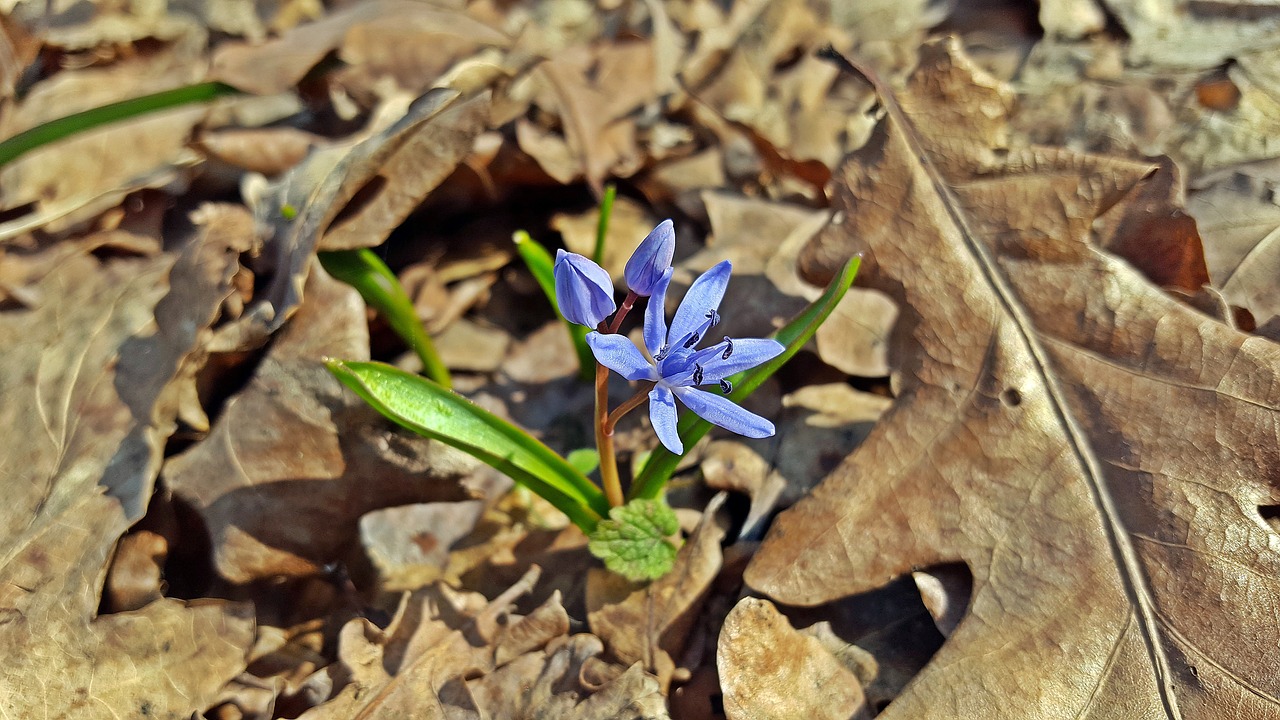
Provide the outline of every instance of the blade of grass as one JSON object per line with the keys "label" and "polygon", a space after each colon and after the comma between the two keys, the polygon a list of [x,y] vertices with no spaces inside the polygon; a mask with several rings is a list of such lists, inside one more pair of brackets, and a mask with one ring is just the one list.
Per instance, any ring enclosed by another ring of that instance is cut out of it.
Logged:
{"label": "blade of grass", "polygon": [[446,388],[451,387],[451,378],[447,368],[440,358],[432,341],[423,328],[412,302],[394,274],[371,249],[362,249],[322,252],[317,255],[326,271],[335,278],[354,287],[371,307],[383,315],[393,329],[422,360],[425,375]]}
{"label": "blade of grass", "polygon": [[177,88],[119,102],[80,112],[39,125],[0,142],[0,167],[37,148],[85,131],[107,124],[162,110],[192,103],[208,102],[223,96],[241,93],[235,87],[218,82],[208,82]]}
{"label": "blade of grass", "polygon": [[610,182],[605,188],[600,207],[594,248],[592,258],[597,265],[603,265],[607,235],[613,207],[616,196],[616,186]]}
{"label": "blade of grass", "polygon": [[[782,354],[764,364],[730,377],[735,389],[727,397],[738,403],[748,396],[802,348],[834,309],[851,285],[860,264],[860,257],[854,257],[848,261],[840,273],[829,285],[821,296],[772,336],[786,347]],[[660,496],[667,481],[674,471],[681,457],[660,446],[651,454],[632,486],[630,498],[654,499]],[[686,448],[690,448],[711,430],[712,424],[690,412],[684,412],[678,423],[678,433]]]}
{"label": "blade of grass", "polygon": [[514,233],[513,238],[517,251],[526,264],[551,304],[557,316],[561,318],[569,333],[579,362],[579,377],[585,380],[593,379],[595,370],[595,359],[586,343],[587,328],[570,322],[561,315],[556,297],[554,275],[554,261],[545,247],[533,240],[526,231],[521,230]]}
{"label": "blade of grass", "polygon": [[523,430],[476,405],[460,395],[429,380],[383,363],[330,360],[325,365],[340,381],[386,417],[417,433],[443,442],[470,454],[525,485],[563,512],[585,532],[590,532],[610,508],[603,494],[589,479],[566,460]]}

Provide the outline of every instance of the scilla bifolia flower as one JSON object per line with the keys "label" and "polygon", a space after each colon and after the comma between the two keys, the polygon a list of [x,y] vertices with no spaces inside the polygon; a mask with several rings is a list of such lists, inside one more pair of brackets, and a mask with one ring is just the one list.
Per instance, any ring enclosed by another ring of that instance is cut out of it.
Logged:
{"label": "scilla bifolia flower", "polygon": [[661,280],[665,271],[670,268],[674,254],[675,238],[672,220],[666,219],[654,228],[639,245],[625,266],[625,279],[629,290],[639,297],[649,297]]}
{"label": "scilla bifolia flower", "polygon": [[731,264],[725,260],[704,273],[689,288],[668,329],[664,317],[664,302],[672,271],[668,268],[654,288],[645,313],[644,340],[652,359],[647,359],[628,338],[615,334],[589,333],[586,339],[598,362],[629,379],[656,383],[649,393],[651,421],[662,444],[673,453],[681,454],[684,448],[677,432],[676,398],[707,421],[741,435],[756,438],[772,436],[775,430],[771,422],[740,407],[728,399],[696,388],[702,385],[717,385],[725,395],[733,390],[727,377],[765,362],[784,352],[784,346],[772,339],[733,339],[726,337],[718,344],[700,350],[696,347],[719,321],[718,308],[725,292],[731,271]]}
{"label": "scilla bifolia flower", "polygon": [[571,322],[595,329],[616,310],[611,279],[606,271],[588,258],[578,254],[559,250],[554,265],[554,274],[556,299],[563,316]]}

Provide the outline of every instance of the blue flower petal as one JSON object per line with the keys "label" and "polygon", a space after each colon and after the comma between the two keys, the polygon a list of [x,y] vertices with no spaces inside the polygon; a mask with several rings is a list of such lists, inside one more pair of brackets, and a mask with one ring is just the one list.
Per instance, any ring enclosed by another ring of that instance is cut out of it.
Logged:
{"label": "blue flower petal", "polygon": [[675,235],[672,221],[668,219],[663,221],[651,231],[635,250],[625,267],[625,280],[630,290],[641,297],[650,296],[661,280],[666,270],[671,267],[675,244]]}
{"label": "blue flower petal", "polygon": [[554,268],[554,274],[557,303],[562,315],[571,322],[594,329],[616,310],[611,279],[606,271],[589,259],[579,254],[558,250]]}
{"label": "blue flower petal", "polygon": [[673,273],[673,268],[668,268],[653,289],[653,293],[647,302],[644,321],[644,336],[645,344],[651,355],[656,357],[668,340],[665,319],[665,298]]}
{"label": "blue flower petal", "polygon": [[698,331],[708,319],[708,313],[716,312],[725,293],[731,272],[731,263],[726,260],[714,266],[696,279],[687,292],[675,314],[668,332],[669,343],[683,343],[688,335]]}
{"label": "blue flower petal", "polygon": [[[755,367],[772,359],[784,352],[785,346],[773,339],[745,338],[725,341],[700,351],[691,360],[703,368],[703,384],[717,383],[721,380],[741,371]],[[728,358],[724,357],[725,351],[732,347]]]}
{"label": "blue flower petal", "polygon": [[775,431],[774,425],[768,420],[742,408],[723,396],[687,387],[678,387],[672,389],[680,400],[695,413],[707,421],[733,432],[751,438],[760,438],[772,436]]}
{"label": "blue flower petal", "polygon": [[677,411],[672,391],[661,385],[657,385],[649,393],[650,404],[649,409],[651,422],[657,435],[664,446],[674,454],[679,455],[683,453],[683,444],[677,432]]}
{"label": "blue flower petal", "polygon": [[656,381],[658,377],[655,369],[634,344],[625,336],[617,334],[602,334],[594,331],[587,334],[586,340],[597,361],[631,381],[642,380]]}

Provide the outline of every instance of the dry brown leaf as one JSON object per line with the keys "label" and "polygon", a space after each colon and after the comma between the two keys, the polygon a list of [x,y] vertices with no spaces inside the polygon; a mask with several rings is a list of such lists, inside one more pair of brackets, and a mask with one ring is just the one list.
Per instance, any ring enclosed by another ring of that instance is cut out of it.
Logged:
{"label": "dry brown leaf", "polygon": [[[268,95],[288,91],[330,52],[340,49],[344,61],[371,64],[379,74],[391,69],[401,69],[407,59],[422,62],[424,57],[409,47],[408,58],[397,57],[394,46],[383,39],[381,48],[370,47],[371,31],[387,27],[415,30],[414,36],[420,39],[436,35],[436,42],[426,45],[434,51],[441,49],[440,38],[458,42],[462,50],[453,48],[459,55],[484,45],[505,45],[505,36],[459,11],[429,3],[400,0],[377,0],[354,4],[323,19],[291,29],[280,38],[264,43],[225,43],[213,55],[211,76],[253,94]],[[405,88],[426,89],[421,77],[412,77]],[[433,62],[441,60],[438,54],[430,57]]]}
{"label": "dry brown leaf", "polygon": [[265,576],[314,574],[355,536],[358,517],[374,509],[417,502],[464,499],[468,494],[456,480],[474,470],[479,462],[435,442],[393,430],[372,408],[347,391],[324,369],[322,358],[367,359],[368,343],[364,306],[356,291],[313,269],[307,294],[294,319],[278,334],[244,390],[227,402],[209,437],[167,462],[164,475],[171,489],[203,518],[213,542],[215,567],[226,579],[241,583]]}
{"label": "dry brown leaf", "polygon": [[858,678],[849,671],[814,638],[797,632],[769,601],[744,597],[726,617],[718,642],[717,659],[726,716],[731,720],[765,720],[795,718],[843,720],[868,720],[870,716]]}
{"label": "dry brown leaf", "polygon": [[338,250],[379,245],[435,189],[452,173],[471,150],[474,140],[486,128],[490,104],[486,93],[446,108],[419,128],[412,130],[406,140],[387,157],[357,192],[359,206],[345,208],[342,213],[324,233],[319,245],[320,250]]}
{"label": "dry brown leaf", "polygon": [[1280,541],[1259,510],[1280,503],[1274,450],[1280,346],[1232,330],[1174,302],[1129,267],[1088,245],[1090,220],[1128,197],[1147,169],[1101,157],[1000,146],[1009,94],[950,47],[933,43],[902,94],[879,93],[887,114],[871,141],[841,169],[836,201],[845,218],[811,245],[801,260],[816,276],[830,275],[861,241],[870,249],[867,278],[898,301],[903,313],[895,336],[901,381],[899,399],[865,443],[808,498],[780,517],[746,573],[747,582],[786,603],[812,604],[870,589],[917,567],[960,561],[971,569],[975,585],[968,613],[946,644],[881,717],[898,718],[1055,716],[1147,718],[1280,717],[1274,661],[1280,598],[1274,579]]}
{"label": "dry brown leaf", "polygon": [[359,528],[361,544],[378,574],[378,587],[384,591],[405,591],[418,588],[441,579],[447,567],[454,544],[470,535],[484,511],[484,502],[474,500],[454,503],[427,503],[377,510],[360,517]]}
{"label": "dry brown leaf", "polygon": [[510,613],[510,605],[533,587],[539,574],[536,567],[491,603],[475,593],[464,593],[436,584],[406,596],[390,626],[381,631],[363,618],[349,622],[340,635],[339,665],[322,670],[316,678],[338,686],[332,698],[301,716],[305,720],[352,718],[527,718],[550,717],[583,720],[666,717],[655,679],[638,670],[628,673],[612,668],[619,678],[599,688],[585,686],[583,666],[599,662],[604,648],[593,635],[568,635],[569,621],[558,592],[524,618]]}
{"label": "dry brown leaf", "polygon": [[335,219],[352,203],[359,205],[362,188],[366,193],[386,190],[387,183],[376,181],[383,166],[408,144],[423,127],[458,99],[459,93],[451,90],[435,90],[415,101],[404,116],[390,126],[351,146],[327,147],[313,151],[304,163],[261,191],[252,203],[257,219],[276,233],[265,251],[267,264],[273,272],[272,280],[259,294],[259,299],[236,323],[221,327],[212,349],[227,352],[258,347],[287,321],[298,305],[311,260],[321,236]]}
{"label": "dry brown leaf", "polygon": [[1213,283],[1229,301],[1250,311],[1257,325],[1262,325],[1280,314],[1280,198],[1277,194],[1277,183],[1243,174],[1234,175],[1192,195],[1187,208],[1197,219],[1204,242],[1204,252]]}
{"label": "dry brown leaf", "polygon": [[641,662],[657,675],[663,687],[668,687],[713,581],[721,568],[722,558],[720,545],[726,531],[714,517],[727,496],[720,492],[708,503],[700,523],[677,554],[675,565],[669,573],[656,581],[638,586],[599,568],[593,568],[588,576],[587,590],[588,622],[593,632],[605,642],[613,656],[625,663]]}
{"label": "dry brown leaf", "polygon": [[312,133],[285,126],[262,128],[228,128],[202,133],[198,139],[198,146],[211,157],[238,168],[267,175],[276,175],[291,169],[302,162],[312,148],[322,141]]}
{"label": "dry brown leaf", "polygon": [[558,116],[563,127],[564,143],[576,162],[573,175],[564,177],[570,168],[554,135],[547,137],[538,133],[536,127],[528,126],[520,138],[521,149],[533,156],[549,174],[564,182],[582,174],[597,193],[602,192],[604,179],[609,176],[628,177],[637,171],[643,162],[643,155],[637,146],[634,122],[625,118],[627,114],[656,98],[652,43],[648,40],[605,44],[592,48],[575,48],[539,65],[534,76],[542,90],[537,104]]}
{"label": "dry brown leaf", "polygon": [[887,377],[889,368],[887,355],[889,338],[898,314],[896,306],[883,293],[861,288],[851,288],[815,334],[818,355],[828,364],[850,375],[865,377]]}
{"label": "dry brown leaf", "polygon": [[206,242],[193,242],[175,264],[172,255],[100,263],[92,257],[74,255],[41,281],[38,295],[49,300],[35,309],[0,313],[0,342],[7,350],[0,359],[0,426],[31,430],[13,434],[0,452],[0,472],[10,483],[0,518],[0,695],[0,714],[16,717],[80,717],[86,714],[184,716],[203,710],[224,683],[243,669],[254,623],[247,607],[214,602],[193,606],[164,598],[133,612],[98,616],[104,570],[115,542],[142,513],[150,498],[164,441],[172,431],[174,410],[167,399],[172,381],[230,289],[227,254],[214,237]]}

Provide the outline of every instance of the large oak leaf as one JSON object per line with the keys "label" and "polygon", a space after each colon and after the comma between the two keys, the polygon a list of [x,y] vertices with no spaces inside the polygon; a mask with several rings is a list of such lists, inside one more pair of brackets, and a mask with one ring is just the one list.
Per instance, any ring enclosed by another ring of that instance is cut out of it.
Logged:
{"label": "large oak leaf", "polygon": [[786,603],[815,604],[876,587],[917,567],[963,560],[975,576],[968,613],[942,649],[881,717],[1280,718],[1277,648],[1280,644],[1280,539],[1258,508],[1279,503],[1280,345],[1232,330],[1172,300],[1127,264],[1090,244],[1094,220],[1123,210],[1153,167],[1139,163],[1044,148],[1007,148],[1003,138],[1010,93],[941,43],[924,48],[921,65],[898,96],[878,87],[885,115],[871,139],[837,173],[837,221],[805,250],[801,266],[818,279],[854,250],[866,249],[868,277],[902,307],[890,352],[900,380],[898,400],[867,440],[809,497],[781,516],[745,575],[751,585]]}
{"label": "large oak leaf", "polygon": [[177,386],[191,367],[223,300],[232,293],[238,255],[252,240],[252,226],[248,214],[209,205],[195,217],[204,230],[179,256],[99,261],[88,255],[69,255],[37,285],[38,308],[0,312],[0,429],[0,475],[5,499],[0,508],[0,717],[44,718],[83,717],[188,717],[213,703],[221,686],[244,669],[255,628],[250,608],[245,605],[160,599],[137,611],[98,616],[104,572],[117,539],[143,514],[152,493],[165,439],[173,432]]}

